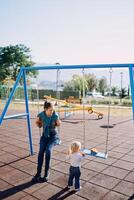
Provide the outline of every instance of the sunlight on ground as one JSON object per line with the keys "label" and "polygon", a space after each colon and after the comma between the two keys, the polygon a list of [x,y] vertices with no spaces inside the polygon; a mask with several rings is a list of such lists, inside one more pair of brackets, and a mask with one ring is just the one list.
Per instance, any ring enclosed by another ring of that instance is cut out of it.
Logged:
{"label": "sunlight on ground", "polygon": [[[113,116],[122,116],[120,117],[130,116],[128,117],[132,116],[132,108],[130,107],[125,107],[115,106],[111,106],[110,111],[110,115]],[[8,111],[13,110],[18,110],[26,112],[25,111],[25,104],[23,103],[19,104],[21,103],[11,103],[8,109]],[[103,106],[96,107],[98,106],[93,106],[93,111],[103,113],[101,114],[107,115],[108,113],[108,107],[101,105]],[[38,111],[42,111],[43,109],[43,102],[41,105],[40,104],[38,109],[38,105],[34,104],[29,104],[29,109],[30,111],[34,111],[38,113]],[[0,100],[0,110],[3,110],[5,105],[5,102],[1,102]],[[74,111],[77,112],[82,112],[82,110],[78,111]],[[89,107],[87,106],[86,106],[87,108]],[[63,107],[62,110],[63,112]],[[69,111],[68,109],[67,111]]]}

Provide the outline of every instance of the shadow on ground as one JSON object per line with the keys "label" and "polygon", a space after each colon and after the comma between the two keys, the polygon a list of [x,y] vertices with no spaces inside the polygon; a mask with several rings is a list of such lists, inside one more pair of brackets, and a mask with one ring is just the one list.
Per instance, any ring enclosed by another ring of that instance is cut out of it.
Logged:
{"label": "shadow on ground", "polygon": [[27,188],[31,187],[34,183],[31,181],[27,182],[23,184],[21,184],[17,186],[15,186],[13,187],[8,189],[1,192],[0,193],[0,198],[1,200],[11,196]]}
{"label": "shadow on ground", "polygon": [[60,191],[48,199],[49,200],[63,200],[72,195],[75,194],[75,190],[74,192],[73,190],[69,191],[68,187],[63,188],[61,191]]}

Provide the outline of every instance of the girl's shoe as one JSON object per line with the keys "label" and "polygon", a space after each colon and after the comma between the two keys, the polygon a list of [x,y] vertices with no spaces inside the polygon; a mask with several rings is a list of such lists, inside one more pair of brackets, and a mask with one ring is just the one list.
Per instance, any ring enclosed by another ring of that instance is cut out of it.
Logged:
{"label": "girl's shoe", "polygon": [[80,188],[76,188],[75,191],[77,192],[81,190],[82,189],[81,185]]}

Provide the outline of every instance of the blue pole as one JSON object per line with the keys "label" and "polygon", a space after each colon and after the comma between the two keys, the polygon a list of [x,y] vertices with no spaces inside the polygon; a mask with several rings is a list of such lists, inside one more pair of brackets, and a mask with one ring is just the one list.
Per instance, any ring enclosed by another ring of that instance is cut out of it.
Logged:
{"label": "blue pole", "polygon": [[133,63],[127,63],[125,64],[89,64],[85,65],[87,64],[83,65],[84,64],[80,65],[52,65],[40,66],[36,66],[26,67],[25,69],[26,71],[39,70],[52,70],[56,69],[54,70],[60,69],[64,70],[65,69],[79,69],[86,68],[84,69],[93,68],[110,68],[108,67],[113,68],[127,68],[131,65],[133,65]]}
{"label": "blue pole", "polygon": [[32,138],[32,134],[30,122],[30,116],[28,102],[28,95],[26,81],[26,73],[24,68],[23,71],[23,77],[24,83],[23,81],[24,87],[24,91],[25,99],[26,107],[27,119],[28,131],[29,137],[30,151],[31,155],[33,155],[34,151],[33,152]]}
{"label": "blue pole", "polygon": [[132,105],[133,117],[133,122],[134,120],[134,78],[133,65],[131,65],[130,64],[129,69],[130,82],[131,92]]}
{"label": "blue pole", "polygon": [[4,116],[5,116],[9,105],[16,90],[16,88],[20,79],[22,75],[23,68],[21,68],[16,80],[16,81],[12,90],[9,96],[8,101],[7,101],[3,111],[0,118],[0,124],[1,126]]}

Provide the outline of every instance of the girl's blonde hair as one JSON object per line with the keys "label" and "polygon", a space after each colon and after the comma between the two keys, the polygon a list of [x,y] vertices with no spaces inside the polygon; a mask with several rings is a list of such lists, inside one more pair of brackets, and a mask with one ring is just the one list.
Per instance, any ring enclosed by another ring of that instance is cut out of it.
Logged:
{"label": "girl's blonde hair", "polygon": [[70,146],[69,151],[70,155],[72,153],[78,152],[81,148],[81,143],[77,141],[73,141],[75,142],[72,142],[71,146]]}

